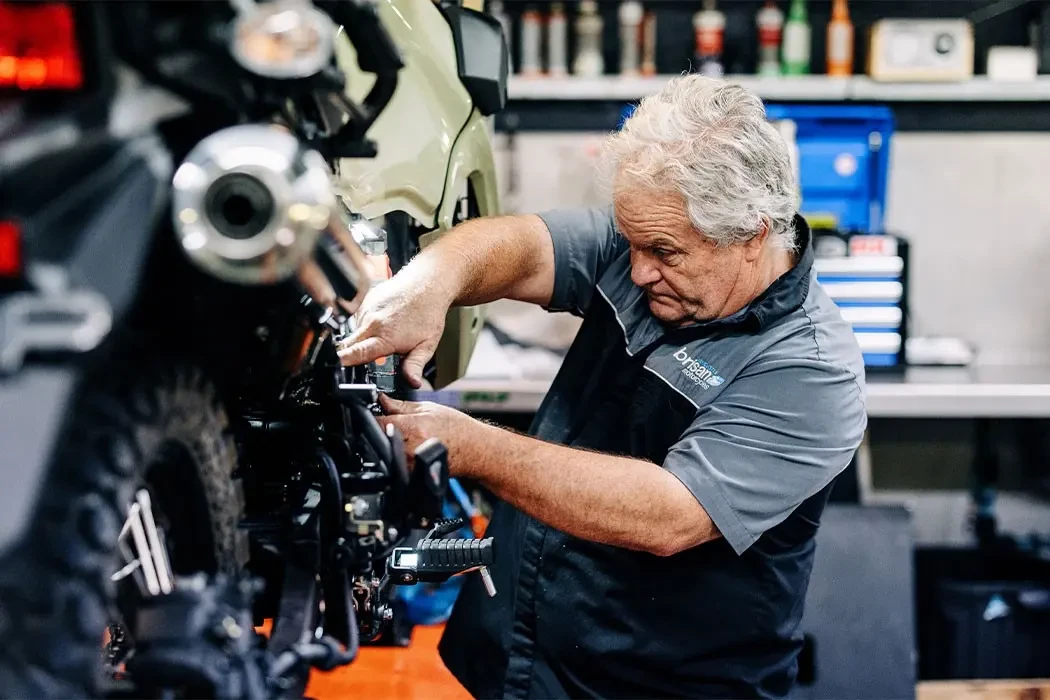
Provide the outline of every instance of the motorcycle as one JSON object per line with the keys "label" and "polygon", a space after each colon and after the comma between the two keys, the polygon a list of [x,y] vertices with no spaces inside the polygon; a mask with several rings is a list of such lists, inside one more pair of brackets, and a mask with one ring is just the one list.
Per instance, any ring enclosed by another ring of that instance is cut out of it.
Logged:
{"label": "motorcycle", "polygon": [[[338,356],[366,291],[464,218],[498,211],[486,121],[506,100],[507,50],[498,21],[458,2],[340,0],[243,2],[0,3],[0,381],[0,444],[4,449],[0,519],[0,686],[5,695],[43,697],[301,697],[312,671],[352,663],[360,645],[380,642],[391,630],[395,589],[475,571],[486,578],[495,542],[488,538],[449,538],[463,523],[442,518],[449,480],[446,450],[434,439],[407,455],[399,434],[377,422],[379,393],[401,393],[395,357],[358,367],[343,367]],[[438,387],[462,375],[480,324],[478,309],[455,310],[427,378]],[[148,90],[162,89],[179,107],[135,129],[114,128],[113,114],[129,75]]]}

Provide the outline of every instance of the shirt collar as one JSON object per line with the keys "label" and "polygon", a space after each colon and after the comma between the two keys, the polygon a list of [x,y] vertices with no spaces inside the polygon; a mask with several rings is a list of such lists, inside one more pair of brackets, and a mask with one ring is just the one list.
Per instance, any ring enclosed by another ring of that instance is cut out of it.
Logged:
{"label": "shirt collar", "polygon": [[797,214],[794,218],[798,255],[798,263],[771,284],[766,290],[747,305],[728,317],[689,325],[681,328],[669,329],[651,315],[644,292],[630,281],[629,255],[625,253],[617,263],[624,268],[602,278],[598,285],[599,292],[612,307],[625,336],[628,354],[632,355],[660,340],[693,336],[697,334],[726,329],[755,333],[760,332],[800,307],[808,294],[814,257],[811,230],[804,218]]}

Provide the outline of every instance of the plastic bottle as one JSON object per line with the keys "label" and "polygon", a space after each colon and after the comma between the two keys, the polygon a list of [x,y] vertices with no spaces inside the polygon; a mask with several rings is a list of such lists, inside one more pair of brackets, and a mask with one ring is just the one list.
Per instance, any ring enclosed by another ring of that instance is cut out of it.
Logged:
{"label": "plastic bottle", "polygon": [[828,76],[839,77],[846,77],[851,75],[853,71],[854,28],[850,18],[846,0],[833,0],[831,19],[827,27],[826,71]]}
{"label": "plastic bottle", "polygon": [[646,76],[651,76],[656,74],[656,14],[651,10],[645,12],[642,27],[642,50],[641,73]]}
{"label": "plastic bottle", "polygon": [[576,20],[577,50],[573,67],[573,73],[582,77],[598,77],[604,73],[604,60],[602,54],[602,39],[603,21],[598,12],[597,3],[593,0],[581,0],[579,7],[579,15]]}
{"label": "plastic bottle", "polygon": [[567,58],[567,23],[563,4],[559,2],[552,2],[547,24],[547,73],[552,76],[559,77],[567,75],[568,71]]}
{"label": "plastic bottle", "polygon": [[811,32],[805,0],[792,0],[789,11],[787,20],[784,27],[782,51],[783,71],[784,75],[804,75],[810,73]]}
{"label": "plastic bottle", "polygon": [[784,14],[776,4],[775,0],[767,0],[762,9],[757,13],[756,20],[758,31],[758,57],[757,74],[764,76],[776,76],[781,73],[780,50],[782,40],[784,20]]}
{"label": "plastic bottle", "polygon": [[695,14],[693,20],[696,46],[695,51],[695,64],[698,73],[711,77],[721,78],[724,74],[722,59],[724,39],[725,15],[716,9],[714,0],[704,0],[704,8]]}
{"label": "plastic bottle", "polygon": [[520,71],[523,76],[535,77],[542,74],[541,57],[542,35],[542,18],[538,10],[532,6],[528,6],[522,14],[521,25],[521,42]]}
{"label": "plastic bottle", "polygon": [[640,72],[641,46],[641,25],[644,13],[641,3],[636,0],[626,0],[619,5],[620,49],[620,74],[624,76],[637,76]]}
{"label": "plastic bottle", "polygon": [[508,65],[510,74],[514,72],[513,49],[513,25],[510,17],[506,12],[502,0],[491,0],[489,6],[489,11],[492,16],[499,21],[502,26],[508,49]]}

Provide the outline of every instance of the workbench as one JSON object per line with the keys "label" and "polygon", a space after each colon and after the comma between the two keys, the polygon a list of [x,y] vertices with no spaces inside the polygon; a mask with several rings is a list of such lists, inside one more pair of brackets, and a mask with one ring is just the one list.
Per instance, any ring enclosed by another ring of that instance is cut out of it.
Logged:
{"label": "workbench", "polygon": [[[868,416],[877,418],[1050,418],[1050,367],[915,367],[900,371],[871,372],[866,379]],[[552,378],[519,379],[475,378],[467,376],[442,390],[434,392],[418,392],[417,399],[433,401],[471,412],[500,413],[534,413],[551,385]]]}
{"label": "workbench", "polygon": [[[967,419],[973,421],[973,461],[970,465],[975,513],[974,528],[978,541],[993,541],[999,533],[995,514],[996,488],[999,482],[999,461],[991,426],[1001,420],[1050,418],[1050,367],[1028,366],[977,366],[973,367],[911,367],[904,370],[869,371],[866,382],[868,415],[873,419]],[[473,413],[508,418],[522,427],[527,426],[530,414],[535,413],[552,382],[552,378],[508,379],[468,376],[439,391],[419,393],[417,398],[440,403]],[[858,498],[863,503],[871,489],[871,460],[866,439],[856,458]]]}

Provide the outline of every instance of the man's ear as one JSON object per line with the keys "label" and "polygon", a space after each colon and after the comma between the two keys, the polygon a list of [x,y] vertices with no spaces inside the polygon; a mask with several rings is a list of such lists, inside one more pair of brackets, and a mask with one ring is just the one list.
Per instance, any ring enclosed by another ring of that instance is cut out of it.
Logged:
{"label": "man's ear", "polygon": [[747,262],[753,262],[757,260],[769,235],[769,219],[763,216],[758,233],[744,244],[744,257]]}

